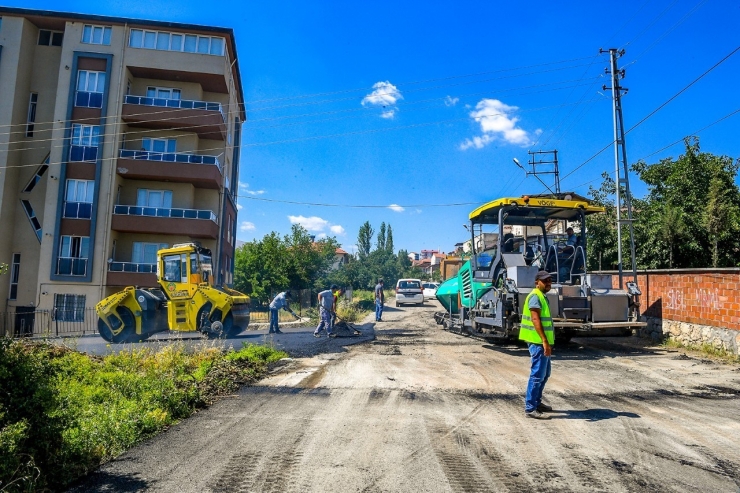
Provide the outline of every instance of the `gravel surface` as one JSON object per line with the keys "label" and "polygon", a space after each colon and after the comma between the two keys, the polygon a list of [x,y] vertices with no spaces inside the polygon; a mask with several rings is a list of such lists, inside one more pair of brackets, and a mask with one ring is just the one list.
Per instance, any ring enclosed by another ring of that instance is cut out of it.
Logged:
{"label": "gravel surface", "polygon": [[[102,467],[74,491],[251,492],[361,492],[536,491],[559,492],[626,491],[630,492],[699,491],[740,492],[740,367],[685,355],[679,351],[646,346],[632,339],[576,339],[567,348],[555,348],[552,376],[544,397],[555,409],[548,421],[525,419],[522,402],[530,365],[526,346],[496,346],[441,330],[433,321],[434,302],[423,307],[386,308],[382,324],[365,323],[362,338],[313,339],[308,328],[277,337],[297,357],[270,377],[229,397]],[[368,342],[346,348],[347,342]]]}

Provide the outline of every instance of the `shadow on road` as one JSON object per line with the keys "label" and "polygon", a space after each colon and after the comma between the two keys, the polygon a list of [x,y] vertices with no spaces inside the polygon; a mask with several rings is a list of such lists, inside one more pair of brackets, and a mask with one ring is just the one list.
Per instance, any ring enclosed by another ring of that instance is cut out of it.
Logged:
{"label": "shadow on road", "polygon": [[121,492],[123,493],[145,491],[154,484],[151,482],[139,477],[138,474],[121,474],[104,471],[99,470],[84,478],[84,482],[75,486],[68,490],[69,493],[80,493],[89,491],[114,492]]}
{"label": "shadow on road", "polygon": [[635,413],[629,412],[619,412],[608,409],[600,409],[577,410],[566,410],[562,411],[554,410],[553,413],[560,413],[550,415],[551,419],[578,419],[593,422],[620,417],[636,418],[640,418],[641,416]]}
{"label": "shadow on road", "polygon": [[[642,342],[633,338],[619,339],[595,338],[580,338],[572,341],[566,345],[556,345],[553,349],[553,360],[596,360],[615,357],[615,355],[633,357],[652,356],[666,354],[665,349],[638,345]],[[483,344],[483,348],[513,356],[529,358],[529,352],[525,343],[509,343],[502,345]]]}

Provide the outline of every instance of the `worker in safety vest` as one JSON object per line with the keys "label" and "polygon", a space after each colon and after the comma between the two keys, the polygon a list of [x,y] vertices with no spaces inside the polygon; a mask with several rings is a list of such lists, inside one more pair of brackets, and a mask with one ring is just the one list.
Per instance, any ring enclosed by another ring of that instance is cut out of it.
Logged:
{"label": "worker in safety vest", "polygon": [[525,412],[526,417],[538,419],[548,419],[548,416],[543,413],[552,411],[552,407],[542,402],[542,394],[546,383],[551,373],[551,364],[550,360],[554,343],[554,336],[553,325],[546,293],[551,289],[552,281],[550,274],[545,271],[539,271],[536,277],[536,285],[525,301],[519,335],[519,339],[527,342],[531,358],[531,371],[526,393]]}

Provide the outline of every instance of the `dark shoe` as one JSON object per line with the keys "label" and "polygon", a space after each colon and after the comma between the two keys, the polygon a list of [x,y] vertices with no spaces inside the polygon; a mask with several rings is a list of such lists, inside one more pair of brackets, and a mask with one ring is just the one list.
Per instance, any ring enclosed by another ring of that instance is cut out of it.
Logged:
{"label": "dark shoe", "polygon": [[537,411],[544,413],[545,412],[552,412],[553,409],[552,406],[542,403],[540,403],[537,408]]}
{"label": "dark shoe", "polygon": [[332,338],[336,338],[336,334],[334,333],[330,333],[329,332],[328,337]]}
{"label": "dark shoe", "polygon": [[318,333],[313,333],[313,336],[317,338],[321,337],[322,336]]}
{"label": "dark shoe", "polygon": [[274,333],[274,331],[270,330],[269,329],[268,334]]}
{"label": "dark shoe", "polygon": [[275,331],[276,334],[283,334],[283,333],[282,331],[278,329],[278,330]]}
{"label": "dark shoe", "polygon": [[537,419],[541,419],[546,420],[550,418],[538,410],[535,410],[530,412],[525,412],[525,416],[529,418]]}

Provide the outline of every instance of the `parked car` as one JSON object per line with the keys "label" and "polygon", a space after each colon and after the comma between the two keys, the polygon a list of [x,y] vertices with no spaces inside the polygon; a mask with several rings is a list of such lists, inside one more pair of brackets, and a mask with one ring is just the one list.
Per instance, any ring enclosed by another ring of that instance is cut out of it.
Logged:
{"label": "parked car", "polygon": [[423,291],[423,295],[425,300],[430,299],[436,299],[436,291],[439,286],[439,283],[431,282],[426,282],[422,284]]}
{"label": "parked car", "polygon": [[423,305],[424,301],[424,297],[422,289],[422,282],[418,279],[398,279],[396,286],[396,297],[395,306],[397,307],[403,304],[414,304]]}

